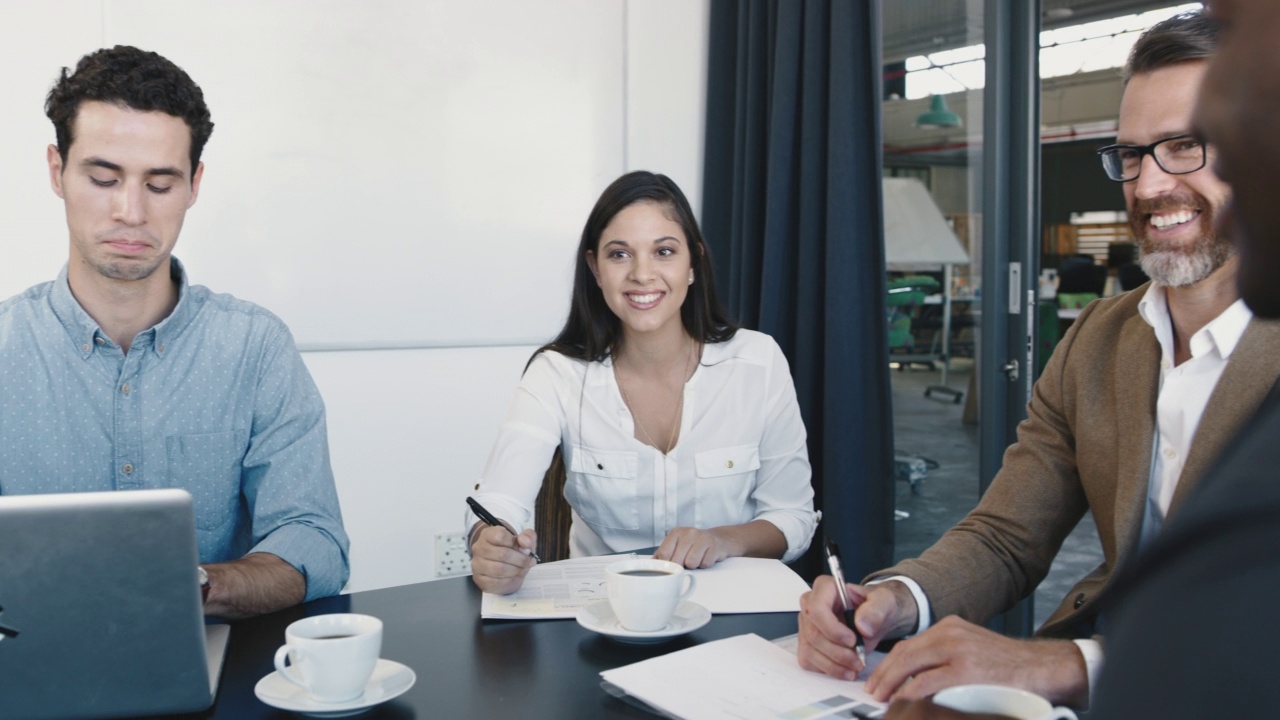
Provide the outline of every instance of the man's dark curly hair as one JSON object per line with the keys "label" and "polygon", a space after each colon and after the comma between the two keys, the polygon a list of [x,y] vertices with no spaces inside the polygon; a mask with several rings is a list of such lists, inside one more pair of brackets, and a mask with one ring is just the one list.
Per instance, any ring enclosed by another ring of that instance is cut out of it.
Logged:
{"label": "man's dark curly hair", "polygon": [[191,136],[190,153],[192,179],[205,145],[213,130],[213,124],[201,90],[184,70],[157,53],[123,45],[99,50],[82,57],[73,71],[64,67],[58,80],[49,92],[45,106],[46,114],[54,125],[58,150],[65,166],[73,139],[72,129],[80,104],[85,101],[101,101],[140,111],[159,111],[183,119],[189,128]]}

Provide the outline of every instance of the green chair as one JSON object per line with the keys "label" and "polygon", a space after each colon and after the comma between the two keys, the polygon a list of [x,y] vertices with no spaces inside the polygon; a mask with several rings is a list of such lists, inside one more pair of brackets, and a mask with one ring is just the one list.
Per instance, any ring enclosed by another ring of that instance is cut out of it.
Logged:
{"label": "green chair", "polygon": [[1060,293],[1057,295],[1058,307],[1062,309],[1082,309],[1091,302],[1098,299],[1099,294],[1090,292],[1083,292],[1079,293]]}
{"label": "green chair", "polygon": [[910,353],[914,348],[914,335],[912,331],[912,312],[915,307],[923,303],[926,296],[938,292],[940,285],[934,278],[927,276],[909,276],[887,281],[887,293],[886,304],[888,328],[888,342],[890,353]]}

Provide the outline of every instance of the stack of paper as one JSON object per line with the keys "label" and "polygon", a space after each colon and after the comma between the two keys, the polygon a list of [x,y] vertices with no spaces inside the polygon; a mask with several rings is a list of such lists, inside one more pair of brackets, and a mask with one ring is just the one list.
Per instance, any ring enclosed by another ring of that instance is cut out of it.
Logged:
{"label": "stack of paper", "polygon": [[[616,555],[567,560],[537,565],[529,573],[521,589],[515,593],[503,596],[484,593],[480,617],[488,619],[539,619],[572,618],[584,607],[607,597],[604,569],[610,564],[635,557],[631,555]],[[697,579],[695,591],[689,599],[716,614],[778,612],[799,612],[799,595],[809,589],[805,582],[792,570],[778,560],[740,557],[727,559],[710,568],[690,571]]]}
{"label": "stack of paper", "polygon": [[[794,654],[754,634],[748,634],[704,644],[601,673],[606,684],[640,700],[661,713],[686,720],[830,720],[882,716],[886,707],[865,692],[863,680],[845,681],[801,669]],[[872,652],[868,658],[868,668],[863,677],[879,662],[884,653]]]}

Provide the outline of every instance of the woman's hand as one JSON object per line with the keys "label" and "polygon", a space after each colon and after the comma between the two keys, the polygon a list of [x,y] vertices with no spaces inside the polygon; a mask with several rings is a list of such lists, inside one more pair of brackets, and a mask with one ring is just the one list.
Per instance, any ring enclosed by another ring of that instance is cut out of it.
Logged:
{"label": "woman's hand", "polygon": [[676,527],[668,533],[654,555],[655,559],[661,559],[679,563],[689,569],[710,567],[725,558],[741,556],[754,557],[781,558],[787,549],[786,538],[778,528],[767,520],[754,520],[745,524],[724,526],[703,530],[687,527]]}
{"label": "woman's hand", "polygon": [[537,562],[530,556],[536,544],[536,533],[529,528],[514,536],[506,527],[486,526],[474,535],[475,539],[471,547],[471,565],[473,581],[483,591],[498,594],[511,594],[520,588],[526,575]]}
{"label": "woman's hand", "polygon": [[668,533],[654,554],[654,559],[667,560],[680,564],[689,569],[710,567],[723,559],[733,556],[728,543],[717,535],[715,529],[706,531],[688,527],[676,527]]}

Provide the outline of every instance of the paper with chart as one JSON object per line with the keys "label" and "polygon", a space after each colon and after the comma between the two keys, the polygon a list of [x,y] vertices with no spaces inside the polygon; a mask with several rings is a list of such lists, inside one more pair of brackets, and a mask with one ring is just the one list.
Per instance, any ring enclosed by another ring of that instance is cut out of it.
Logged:
{"label": "paper with chart", "polygon": [[604,571],[607,566],[618,561],[635,558],[634,555],[614,555],[573,559],[535,565],[529,572],[520,590],[510,595],[482,594],[481,617],[487,619],[550,619],[575,617],[580,609],[607,597]]}
{"label": "paper with chart", "polygon": [[[594,602],[607,598],[604,568],[613,563],[642,556],[632,554],[580,558],[536,565],[531,569],[519,591],[505,596],[484,593],[481,605],[481,617],[487,619],[541,619],[574,618],[579,610]],[[776,612],[799,612],[799,595],[810,589],[797,574],[777,559],[728,558],[710,568],[691,571],[698,581],[690,601],[701,605],[714,614]]]}
{"label": "paper with chart", "polygon": [[[800,668],[793,653],[752,633],[707,643],[600,673],[604,681],[668,715],[686,720],[832,720],[882,716],[886,706],[865,693],[865,682],[840,680]],[[861,677],[865,678],[885,654],[872,651]]]}

